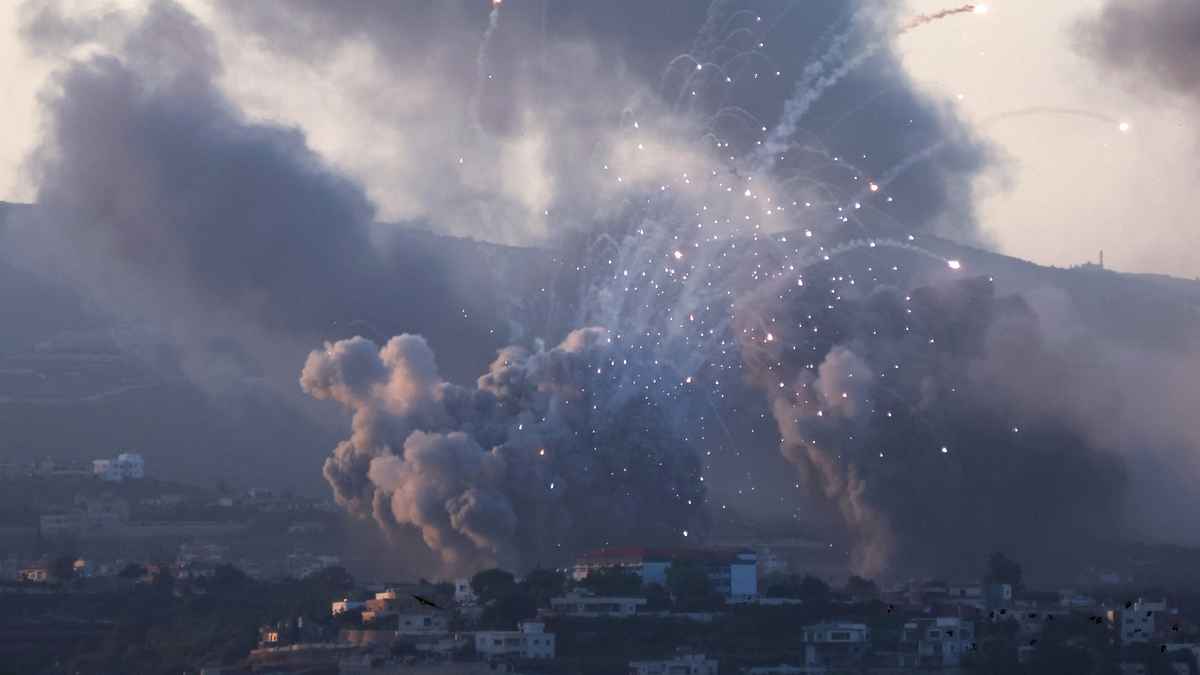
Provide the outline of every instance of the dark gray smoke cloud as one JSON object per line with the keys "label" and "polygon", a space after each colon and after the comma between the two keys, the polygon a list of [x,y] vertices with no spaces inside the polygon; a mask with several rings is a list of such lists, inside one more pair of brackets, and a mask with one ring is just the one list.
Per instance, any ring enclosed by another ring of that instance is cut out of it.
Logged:
{"label": "dark gray smoke cloud", "polygon": [[[455,244],[404,237],[373,225],[383,193],[400,194],[389,208],[443,230],[498,241],[545,241],[578,231],[589,252],[594,239],[632,233],[652,220],[666,228],[688,228],[703,201],[731,220],[763,210],[750,200],[714,199],[714,187],[647,208],[645,196],[688,175],[760,173],[760,185],[806,185],[821,214],[786,218],[785,227],[811,217],[813,228],[948,231],[963,239],[976,238],[968,185],[987,155],[951,113],[913,88],[890,46],[897,17],[874,2],[765,2],[747,14],[736,3],[626,2],[507,3],[489,45],[481,45],[487,14],[473,2],[360,2],[352,12],[325,2],[224,3],[225,21],[260,38],[265,47],[333,78],[325,66],[349,49],[366,47],[378,62],[365,64],[366,77],[346,84],[378,138],[354,138],[354,155],[389,149],[378,173],[359,171],[350,179],[312,149],[304,130],[252,119],[218,84],[225,63],[213,33],[174,3],[159,0],[144,16],[103,30],[59,12],[28,13],[27,41],[48,52],[86,39],[103,43],[105,54],[67,63],[46,94],[47,135],[33,161],[47,228],[83,284],[102,289],[112,307],[149,306],[148,313],[209,345],[219,342],[222,363],[277,359],[262,377],[279,383],[296,354],[330,335],[423,333],[391,340],[381,349],[363,338],[340,341],[309,357],[301,384],[312,396],[337,400],[354,413],[352,432],[326,464],[325,473],[341,503],[397,532],[413,530],[454,569],[498,563],[523,567],[607,542],[668,541],[704,531],[704,492],[675,399],[641,394],[653,384],[682,379],[652,358],[633,359],[643,345],[610,346],[594,331],[571,332],[562,346],[547,351],[506,348],[474,389],[446,382],[478,371],[479,355],[505,343],[491,332],[512,317],[516,334],[528,327],[522,311],[551,293],[515,273],[546,263],[507,250],[491,259],[443,258]],[[860,401],[837,396],[875,387],[865,371],[875,355],[848,344],[822,367],[819,394],[847,425],[868,414]],[[843,517],[884,533],[866,477],[814,457],[811,462]],[[788,151],[770,170],[746,161],[769,128],[829,72],[861,59],[789,121]],[[863,183],[946,137],[945,150],[889,183],[897,201],[871,200],[845,224],[832,217],[863,191]],[[595,312],[566,285],[554,328],[531,327],[529,337],[555,340]],[[672,317],[647,303],[604,324],[616,334],[652,336],[650,321]],[[690,46],[711,68],[663,67]],[[740,159],[728,162],[714,138],[727,139]],[[193,369],[216,371],[209,348]],[[443,355],[446,377],[439,372],[425,338]],[[388,189],[368,194],[368,177]],[[616,295],[625,285],[604,282]]]}
{"label": "dark gray smoke cloud", "polygon": [[1128,79],[1138,88],[1144,90],[1158,89],[1193,99],[1200,99],[1200,5],[1190,0],[1107,0],[1097,15],[1081,22],[1076,31],[1080,49],[1110,71]]}
{"label": "dark gray smoke cloud", "polygon": [[[800,469],[817,513],[823,508],[846,524],[854,539],[852,566],[871,575],[886,569],[937,569],[940,561],[977,557],[996,547],[1049,557],[1066,553],[1074,543],[1114,537],[1126,522],[1129,478],[1124,451],[1135,444],[1099,436],[1081,414],[1110,415],[1124,408],[1120,387],[1101,386],[1082,402],[1081,373],[1103,372],[1108,364],[1099,352],[1080,354],[1078,344],[1063,349],[1046,334],[1035,311],[1020,296],[999,296],[988,279],[944,280],[906,292],[889,285],[841,274],[841,267],[819,266],[806,276],[806,286],[772,287],[739,308],[743,353],[752,381],[767,393],[782,439],[782,453]],[[765,315],[773,320],[770,342],[759,328]]]}
{"label": "dark gray smoke cloud", "polygon": [[340,503],[359,515],[371,515],[390,532],[418,529],[426,546],[439,555],[447,568],[459,573],[497,564],[513,568],[560,562],[585,549],[612,543],[663,543],[703,536],[708,518],[699,460],[662,411],[636,393],[625,393],[625,357],[603,329],[580,329],[552,350],[532,352],[516,347],[504,349],[473,388],[449,384],[440,377],[432,351],[423,338],[407,335],[392,338],[382,349],[360,337],[331,344],[309,356],[300,380],[304,390],[316,398],[336,400],[354,413],[351,437],[339,444],[324,468]]}
{"label": "dark gray smoke cloud", "polygon": [[[101,46],[101,55],[66,62],[43,94],[46,134],[29,163],[38,186],[39,211],[31,216],[30,246],[120,313],[147,316],[200,343],[235,334],[257,359],[301,359],[312,340],[370,326],[383,335],[407,330],[424,332],[457,354],[482,364],[502,337],[489,337],[496,317],[510,307],[477,289],[497,287],[490,275],[508,271],[503,264],[452,275],[445,269],[450,259],[486,251],[457,251],[455,242],[436,242],[411,230],[380,236],[372,231],[375,208],[359,183],[335,170],[310,148],[301,129],[250,120],[216,85],[223,68],[212,33],[175,3],[158,0],[141,16],[105,15],[105,25],[123,25],[122,31],[84,34],[88,19],[64,16],[56,3],[28,3],[24,9],[26,41],[33,47],[60,50],[85,37]],[[286,366],[275,364],[268,377],[280,377]]]}
{"label": "dark gray smoke cloud", "polygon": [[[324,2],[222,2],[229,24],[255,37],[266,48],[305,62],[315,52],[335,56],[366,47],[381,63],[368,66],[386,86],[422,92],[412,100],[388,98],[388,107],[369,113],[372,123],[394,130],[398,146],[429,149],[372,164],[376,171],[405,178],[391,182],[421,187],[422,204],[409,204],[403,188],[380,198],[402,211],[421,214],[448,231],[518,242],[553,240],[565,230],[592,232],[609,220],[629,217],[615,210],[635,187],[652,191],[686,173],[696,177],[727,163],[728,155],[749,156],[787,110],[786,101],[821,91],[788,126],[786,158],[757,179],[787,181],[794,198],[822,203],[819,223],[832,222],[835,208],[853,203],[869,177],[878,177],[938,141],[945,142],[938,154],[900,174],[891,186],[897,201],[869,200],[853,217],[859,227],[876,231],[934,231],[967,240],[979,239],[969,192],[971,177],[987,163],[987,152],[944,103],[929,98],[913,86],[891,47],[904,17],[887,2],[820,0],[799,6],[779,0],[755,2],[511,2],[502,6],[497,27],[482,46],[488,19],[486,8],[468,0],[433,3],[363,2],[347,13]],[[852,63],[832,86],[818,86],[822,76]],[[744,173],[765,173],[761,166],[740,166]],[[476,116],[484,134],[468,132]],[[613,180],[616,171],[625,172],[620,190]],[[728,149],[712,146],[714,137],[729,143]],[[647,140],[635,153],[626,147]]]}
{"label": "dark gray smoke cloud", "polygon": [[[68,236],[150,281],[186,293],[193,302],[262,319],[267,324],[289,330],[314,329],[338,315],[345,296],[361,294],[380,277],[382,262],[367,239],[373,208],[358,185],[334,172],[308,148],[300,130],[249,122],[214,86],[221,67],[210,33],[180,8],[170,2],[156,2],[144,19],[123,39],[119,56],[100,56],[61,70],[44,99],[49,131],[33,160],[39,203],[71,230]],[[26,34],[32,40],[45,31]]]}

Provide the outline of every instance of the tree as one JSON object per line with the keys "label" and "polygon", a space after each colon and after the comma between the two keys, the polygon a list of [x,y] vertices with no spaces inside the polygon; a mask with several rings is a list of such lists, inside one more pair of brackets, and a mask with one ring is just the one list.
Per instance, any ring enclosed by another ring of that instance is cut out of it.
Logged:
{"label": "tree", "polygon": [[642,578],[637,574],[617,566],[612,566],[593,570],[578,584],[597,595],[606,596],[633,596],[640,593],[642,584]]}
{"label": "tree", "polygon": [[1003,554],[996,551],[988,559],[988,571],[985,581],[989,584],[1009,584],[1014,590],[1020,587],[1022,583],[1022,570],[1020,565]]}
{"label": "tree", "polygon": [[668,591],[662,584],[656,583],[652,583],[645,586],[643,590],[645,596],[647,600],[646,611],[669,611],[673,608],[671,597]]}
{"label": "tree", "polygon": [[481,626],[487,629],[511,630],[518,622],[536,617],[538,607],[533,597],[525,592],[524,588],[515,585],[507,592],[485,607],[480,619]]}
{"label": "tree", "polygon": [[1041,640],[1030,661],[1028,671],[1029,675],[1090,675],[1093,671],[1093,660],[1086,650],[1071,646],[1062,641]]}
{"label": "tree", "polygon": [[807,574],[799,583],[799,592],[798,596],[806,605],[815,606],[825,606],[830,602],[831,592],[830,586],[819,578]]}
{"label": "tree", "polygon": [[667,588],[673,597],[676,608],[685,611],[705,611],[719,608],[723,603],[723,597],[713,589],[712,584],[704,565],[689,561],[676,561],[671,563],[667,569]]}
{"label": "tree", "polygon": [[485,604],[511,593],[516,586],[513,574],[500,569],[494,568],[479,572],[471,579],[471,588],[481,603]]}
{"label": "tree", "polygon": [[354,577],[344,568],[339,566],[330,566],[310,575],[303,581],[310,585],[335,591],[345,591],[353,589],[355,585]]}
{"label": "tree", "polygon": [[130,563],[123,568],[118,574],[118,577],[124,579],[132,579],[134,580],[142,578],[146,574],[147,570],[144,566],[134,563]]}
{"label": "tree", "polygon": [[863,600],[867,600],[879,597],[879,590],[875,582],[865,578],[855,575],[851,575],[848,580],[845,589],[847,593],[856,599]]}
{"label": "tree", "polygon": [[533,598],[537,606],[548,606],[550,599],[563,593],[566,583],[566,577],[561,573],[553,570],[535,569],[527,575],[522,584],[527,594]]}
{"label": "tree", "polygon": [[216,567],[212,576],[202,581],[202,585],[208,589],[233,589],[242,588],[250,584],[250,579],[246,574],[232,564],[223,564]]}
{"label": "tree", "polygon": [[73,555],[62,555],[55,558],[50,562],[48,571],[51,578],[60,581],[68,581],[74,578],[75,574],[74,564],[77,558]]}

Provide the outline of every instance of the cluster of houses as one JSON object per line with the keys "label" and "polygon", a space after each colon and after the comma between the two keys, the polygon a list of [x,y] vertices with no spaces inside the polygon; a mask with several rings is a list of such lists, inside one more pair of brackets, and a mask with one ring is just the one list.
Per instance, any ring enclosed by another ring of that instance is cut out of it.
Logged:
{"label": "cluster of houses", "polygon": [[[313,621],[297,618],[261,627],[258,648],[251,653],[246,667],[287,669],[321,664],[347,674],[398,673],[553,672],[564,643],[556,633],[597,622],[630,621],[719,621],[725,613],[761,606],[804,604],[802,599],[768,597],[759,590],[764,584],[755,553],[745,550],[604,549],[581,556],[564,574],[579,583],[596,572],[616,567],[637,575],[644,584],[667,584],[671,567],[684,561],[705,571],[713,592],[724,598],[725,607],[701,614],[674,613],[652,605],[648,597],[596,595],[583,582],[541,602],[536,614],[501,630],[479,628],[485,610],[466,578],[439,585],[424,582],[377,587],[365,595],[331,602],[330,615]],[[1009,584],[951,584],[929,581],[900,584],[889,588],[833,595],[827,602],[834,618],[793,627],[785,662],[736,669],[719,655],[682,650],[662,660],[630,660],[627,672],[632,675],[715,675],[722,670],[753,675],[824,675],[849,671],[860,673],[956,672],[982,644],[1003,634],[1017,645],[1017,658],[1028,662],[1048,626],[1083,616],[1115,646],[1152,645],[1165,652],[1190,651],[1200,657],[1200,646],[1188,641],[1200,634],[1163,598],[1145,598],[1118,602],[1097,599],[1070,589],[1050,593],[1020,592]],[[143,581],[165,571],[184,581],[208,576],[228,559],[228,549],[216,544],[184,544],[170,567],[145,566]],[[21,569],[20,578],[30,584],[46,583],[65,566],[59,561]],[[306,574],[338,563],[336,558],[296,554],[291,564]],[[106,573],[80,559],[71,573],[77,577]],[[861,617],[872,616],[868,606],[898,618],[883,625]],[[1130,663],[1125,671],[1136,675],[1138,664]]]}
{"label": "cluster of houses", "polygon": [[47,458],[33,462],[0,461],[0,479],[35,478],[85,478],[90,477],[109,482],[122,482],[130,480],[140,480],[145,478],[145,460],[139,453],[120,453],[116,457],[82,461],[58,460]]}
{"label": "cluster of houses", "polygon": [[[827,675],[838,672],[887,673],[928,672],[955,673],[988,636],[1012,630],[1021,660],[1028,660],[1049,623],[1075,614],[1095,618],[1097,627],[1122,645],[1163,642],[1165,650],[1193,649],[1190,643],[1178,642],[1184,634],[1195,633],[1164,600],[1142,600],[1110,605],[1069,589],[1054,593],[1020,594],[1009,584],[911,582],[880,591],[869,598],[838,595],[839,616],[853,615],[856,604],[879,601],[904,618],[898,631],[892,627],[878,635],[869,621],[833,620],[796,627],[791,661],[743,668],[745,675]],[[287,640],[298,632],[265,627],[262,643],[252,658],[337,659],[343,673],[438,672],[449,663],[457,664],[456,674],[486,663],[490,672],[553,672],[559,654],[559,636],[547,628],[560,619],[582,620],[693,619],[699,617],[648,609],[648,598],[593,595],[583,584],[545,602],[536,616],[505,630],[469,629],[483,612],[468,580],[458,579],[450,590],[425,584],[399,585],[375,592],[369,599],[333,601],[330,614],[344,619],[336,635],[329,633],[302,649]],[[754,552],[739,550],[602,549],[582,556],[565,573],[579,583],[598,570],[617,567],[638,575],[645,584],[666,582],[668,569],[679,561],[702,565],[714,590],[724,597],[727,607],[801,603],[798,599],[765,597],[759,590],[761,575]],[[682,648],[676,655],[656,660],[635,660],[628,663],[629,675],[718,675],[722,665],[719,658]]]}

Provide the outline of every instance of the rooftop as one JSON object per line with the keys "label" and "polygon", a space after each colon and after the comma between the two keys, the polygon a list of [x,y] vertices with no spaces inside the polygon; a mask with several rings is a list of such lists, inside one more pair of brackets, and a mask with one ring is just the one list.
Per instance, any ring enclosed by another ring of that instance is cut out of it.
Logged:
{"label": "rooftop", "polygon": [[753,560],[757,557],[752,550],[740,549],[658,548],[636,547],[601,548],[581,555],[577,559],[578,564],[632,564],[648,562],[694,561],[728,564],[737,562],[740,557],[748,556],[748,560]]}

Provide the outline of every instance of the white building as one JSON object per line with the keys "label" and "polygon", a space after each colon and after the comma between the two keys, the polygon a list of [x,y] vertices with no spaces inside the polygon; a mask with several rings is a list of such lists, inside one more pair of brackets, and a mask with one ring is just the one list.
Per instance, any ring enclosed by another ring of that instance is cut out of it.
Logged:
{"label": "white building", "polygon": [[1125,644],[1152,641],[1156,633],[1156,627],[1162,627],[1162,623],[1155,622],[1166,622],[1167,605],[1165,600],[1158,602],[1150,602],[1140,599],[1127,607],[1123,607],[1118,614],[1121,642]]}
{"label": "white building", "polygon": [[745,675],[808,675],[810,669],[802,667],[802,665],[793,665],[782,664],[778,665],[756,665],[756,667],[744,670]]}
{"label": "white building", "polygon": [[669,660],[649,661],[634,661],[629,664],[629,675],[718,675],[718,662],[701,654],[686,654]]}
{"label": "white building", "polygon": [[454,594],[454,599],[456,604],[465,606],[474,605],[477,601],[477,597],[472,587],[469,579],[455,579],[454,585],[455,589]]}
{"label": "white building", "polygon": [[758,556],[753,550],[735,549],[657,549],[633,547],[600,549],[581,556],[576,561],[572,576],[577,580],[585,579],[593,570],[614,567],[623,568],[640,576],[644,584],[655,584],[666,585],[668,568],[675,562],[683,562],[701,565],[708,575],[714,590],[730,601],[742,602],[754,599],[758,594]]}
{"label": "white building", "polygon": [[636,615],[641,607],[648,603],[645,598],[594,596],[577,593],[571,593],[563,596],[550,599],[552,611],[557,614],[564,616],[591,618],[605,617],[614,618],[624,618]]}
{"label": "white building", "polygon": [[918,661],[920,665],[940,667],[958,667],[964,655],[972,649],[975,642],[975,627],[973,622],[957,617],[943,617],[934,619],[920,619],[906,623],[904,627],[903,641],[917,644]]}
{"label": "white building", "polygon": [[303,579],[326,569],[340,565],[341,561],[338,556],[313,554],[302,552],[295,552],[287,555],[284,561],[284,575],[296,579]]}
{"label": "white building", "polygon": [[401,613],[397,615],[398,620],[397,635],[402,636],[428,636],[443,635],[448,633],[448,619],[444,613],[436,612],[415,612],[411,613]]}
{"label": "white building", "polygon": [[832,668],[845,667],[860,662],[869,649],[871,638],[870,630],[866,624],[839,622],[817,624],[804,627],[802,634],[805,657],[804,667],[811,669]]}
{"label": "white building", "polygon": [[331,615],[336,616],[349,612],[364,609],[367,604],[363,601],[355,601],[347,598],[342,600],[331,603]]}
{"label": "white building", "polygon": [[93,461],[93,474],[104,481],[119,482],[126,480],[139,480],[145,477],[143,457],[139,454],[133,453],[121,453],[114,459],[98,459]]}
{"label": "white building", "polygon": [[521,622],[517,631],[482,631],[475,633],[475,652],[486,659],[507,658],[534,659],[555,659],[555,634],[544,632],[544,624],[538,622]]}

